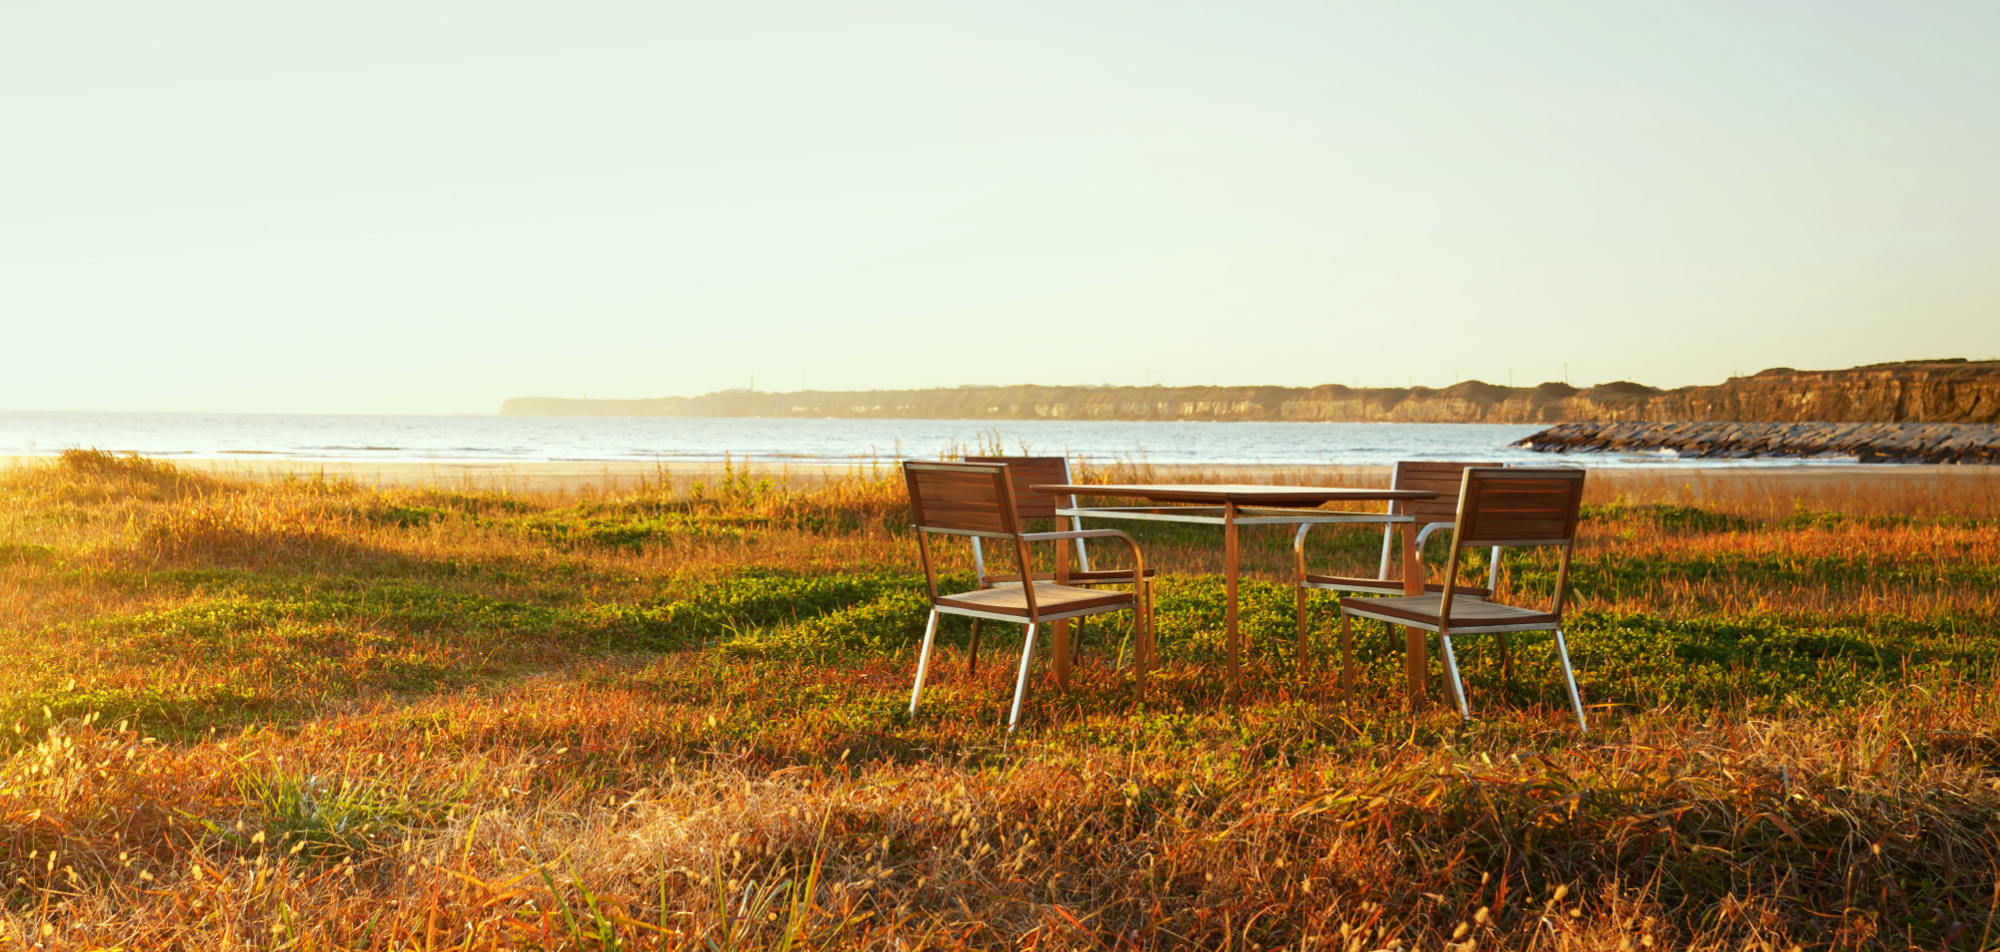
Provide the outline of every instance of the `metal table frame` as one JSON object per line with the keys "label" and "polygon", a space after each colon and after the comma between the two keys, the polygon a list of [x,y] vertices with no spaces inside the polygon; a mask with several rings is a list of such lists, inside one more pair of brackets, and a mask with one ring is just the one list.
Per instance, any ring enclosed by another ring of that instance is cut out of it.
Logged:
{"label": "metal table frame", "polygon": [[[1227,653],[1227,673],[1230,697],[1241,695],[1241,642],[1239,629],[1238,586],[1240,575],[1238,531],[1239,526],[1330,524],[1393,524],[1401,526],[1404,594],[1423,594],[1423,576],[1415,541],[1414,518],[1382,512],[1365,512],[1249,506],[1226,500],[1222,505],[1201,505],[1061,508],[1058,516],[1217,525],[1224,528]],[[1408,703],[1413,711],[1422,707],[1426,690],[1428,638],[1420,629],[1406,628],[1405,661]],[[1132,495],[1089,485],[1035,486],[1037,490],[1069,494]],[[1385,500],[1433,497],[1437,494],[1388,490],[1378,498]],[[1187,484],[1183,489],[1197,493],[1205,487]]]}

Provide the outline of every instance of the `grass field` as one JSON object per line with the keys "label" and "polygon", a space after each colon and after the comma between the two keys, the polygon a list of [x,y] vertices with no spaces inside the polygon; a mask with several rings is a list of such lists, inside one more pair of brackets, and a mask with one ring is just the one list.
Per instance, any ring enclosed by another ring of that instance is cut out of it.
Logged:
{"label": "grass field", "polygon": [[[1362,703],[1345,708],[1324,680],[1336,613],[1315,614],[1319,677],[1294,678],[1289,536],[1246,530],[1249,693],[1235,706],[1221,692],[1217,540],[1203,527],[1143,526],[1133,531],[1158,566],[1162,670],[1139,701],[1119,660],[1130,626],[1093,620],[1072,691],[1039,680],[1016,737],[1001,726],[1019,630],[989,630],[978,675],[965,673],[966,622],[950,620],[920,716],[904,713],[925,604],[899,480],[888,470],[793,487],[734,472],[688,491],[544,492],[390,489],[326,480],[236,482],[135,458],[77,452],[0,475],[0,873],[10,885],[0,923],[2,948],[586,949],[931,948],[1995,948],[2000,885],[2000,478],[1791,487],[1712,476],[1591,477],[1570,632],[1594,731],[1578,737],[1545,640],[1516,640],[1517,676],[1503,684],[1493,647],[1470,638],[1463,649],[1475,719],[1399,710],[1400,659],[1382,628],[1362,627]],[[1370,569],[1378,536],[1320,531],[1315,565]],[[1526,554],[1503,566],[1507,597],[1533,600],[1551,587],[1553,562]]]}

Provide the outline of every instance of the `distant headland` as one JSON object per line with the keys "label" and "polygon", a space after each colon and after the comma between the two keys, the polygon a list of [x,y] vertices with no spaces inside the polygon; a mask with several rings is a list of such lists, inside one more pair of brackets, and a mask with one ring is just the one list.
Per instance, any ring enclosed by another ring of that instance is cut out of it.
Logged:
{"label": "distant headland", "polygon": [[728,390],[698,396],[624,400],[527,397],[506,400],[502,415],[1027,420],[1038,419],[1147,421],[1152,420],[1539,424],[1632,421],[2000,423],[2000,360],[1941,359],[1867,365],[1843,370],[1804,371],[1780,367],[1714,384],[1665,390],[1623,380],[1580,389],[1556,382],[1516,388],[1472,380],[1441,388],[1355,388],[1331,384],[1308,388],[1264,387],[971,386],[922,390],[769,392]]}

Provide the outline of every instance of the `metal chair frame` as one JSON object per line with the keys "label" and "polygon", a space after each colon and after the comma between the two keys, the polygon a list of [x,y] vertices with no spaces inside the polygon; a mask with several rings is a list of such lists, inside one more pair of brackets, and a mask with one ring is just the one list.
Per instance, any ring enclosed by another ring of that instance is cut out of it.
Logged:
{"label": "metal chair frame", "polygon": [[[1011,733],[1018,725],[1038,627],[1047,623],[1129,609],[1135,611],[1135,627],[1142,632],[1138,671],[1139,687],[1143,691],[1150,637],[1150,603],[1143,586],[1132,592],[1097,592],[1064,584],[1068,576],[1067,546],[1058,546],[1055,581],[1035,580],[1030,573],[1029,544],[1103,538],[1119,538],[1131,548],[1136,566],[1135,577],[1144,578],[1145,559],[1135,540],[1123,531],[1109,529],[1022,533],[1007,465],[996,463],[960,463],[907,460],[904,467],[931,607],[919,656],[909,710],[913,717],[919,704],[940,614],[963,615],[974,619],[1026,624],[1025,639],[1007,726]],[[957,595],[940,595],[930,549],[932,534],[1010,542],[1024,584],[981,589]],[[940,505],[927,506],[924,482],[933,482],[931,501]],[[1063,604],[1080,602],[1079,608],[1064,608]],[[1014,610],[990,610],[980,605]]]}
{"label": "metal chair frame", "polygon": [[[1058,496],[1029,489],[1030,482],[1071,484],[1073,480],[1069,458],[1065,456],[1035,457],[1008,457],[966,456],[964,462],[1009,465],[1014,493],[1016,511],[1020,518],[1049,518],[1059,526],[1064,518],[1058,510],[1076,508],[1074,496]],[[1119,570],[1101,572],[1092,569],[1085,538],[1077,538],[1074,542],[1079,571],[1093,577],[1072,578],[1064,584],[1086,587],[1120,584],[1129,584],[1150,589],[1151,581],[1144,569],[1126,575]],[[988,575],[981,540],[971,539],[975,576],[982,588],[1021,584],[1018,578]],[[974,618],[967,658],[967,674],[977,673],[982,619]],[[1083,641],[1082,624],[1079,620],[1077,634],[1071,643],[1073,659],[1080,657]],[[1085,531],[1080,516],[1068,516],[1072,531]],[[1050,470],[1045,478],[1022,472],[1023,468],[1040,468]],[[1155,655],[1147,661],[1158,663]]]}
{"label": "metal chair frame", "polygon": [[[982,457],[966,456],[963,461],[971,463],[994,463],[1012,466],[1019,462],[1060,463],[1062,471],[1060,482],[1066,484],[1072,481],[1068,457]],[[976,576],[985,584],[987,580],[982,548],[978,537],[971,541]],[[1074,541],[1079,570],[1086,572],[1091,571],[1088,550],[1085,540],[1080,538]],[[1035,492],[1023,486],[1014,485],[1017,513],[1024,494]],[[1071,531],[1083,531],[1084,527],[1080,517],[1070,516]],[[1075,508],[1074,498],[1070,497],[1067,506],[1057,502],[1055,508]],[[1061,516],[1049,516],[1055,519],[1060,522]]]}
{"label": "metal chair frame", "polygon": [[[1466,529],[1456,533],[1441,589],[1438,594],[1370,599],[1343,597],[1340,602],[1342,617],[1343,689],[1352,698],[1351,619],[1361,617],[1438,633],[1453,694],[1462,717],[1469,720],[1469,710],[1452,643],[1453,635],[1500,634],[1505,666],[1508,633],[1551,630],[1580,731],[1587,731],[1587,722],[1563,630],[1563,617],[1585,471],[1574,468],[1528,468],[1470,467],[1463,474],[1455,524]],[[1494,620],[1488,622],[1454,623],[1452,613],[1460,555],[1465,548],[1490,545],[1496,549],[1559,546],[1561,553],[1551,610],[1540,613],[1465,596],[1482,604],[1474,613]],[[1514,498],[1503,505],[1538,505],[1545,508],[1529,510],[1493,509],[1490,493],[1514,490]],[[1543,497],[1522,502],[1531,493],[1541,493]],[[1520,619],[1506,622],[1510,614]]]}
{"label": "metal chair frame", "polygon": [[[1307,571],[1306,539],[1314,524],[1299,525],[1294,541],[1298,657],[1303,668],[1307,650],[1309,590],[1317,590],[1359,594],[1400,596],[1404,593],[1402,580],[1390,575],[1393,540],[1399,526],[1415,522],[1420,524],[1413,545],[1420,558],[1430,534],[1442,529],[1455,531],[1455,510],[1453,519],[1441,519],[1427,506],[1391,502],[1388,510],[1365,522],[1382,524],[1382,542],[1377,577],[1373,580],[1313,581]],[[1399,461],[1393,471],[1391,488],[1408,488],[1414,475],[1457,469],[1461,486],[1463,469],[1475,467],[1495,467],[1503,465],[1468,462]],[[1486,590],[1461,592],[1472,597],[1486,597],[1498,591],[1501,547],[1492,547]]]}
{"label": "metal chair frame", "polygon": [[[1314,524],[1301,524],[1295,536],[1294,547],[1299,587],[1332,591],[1354,592],[1362,594],[1402,594],[1400,580],[1390,576],[1393,541],[1397,525],[1415,521],[1422,521],[1413,545],[1421,553],[1430,535],[1440,529],[1455,530],[1455,520],[1420,520],[1405,511],[1414,507],[1392,502],[1387,512],[1380,514],[1380,518],[1368,521],[1382,523],[1383,531],[1377,579],[1384,584],[1377,586],[1333,584],[1305,581],[1305,541]],[[1406,488],[1407,475],[1418,466],[1432,467],[1485,468],[1503,467],[1505,464],[1465,463],[1434,464],[1427,462],[1399,461],[1392,477],[1392,488]],[[1500,547],[1494,547],[1488,577],[1488,591],[1497,591]]]}

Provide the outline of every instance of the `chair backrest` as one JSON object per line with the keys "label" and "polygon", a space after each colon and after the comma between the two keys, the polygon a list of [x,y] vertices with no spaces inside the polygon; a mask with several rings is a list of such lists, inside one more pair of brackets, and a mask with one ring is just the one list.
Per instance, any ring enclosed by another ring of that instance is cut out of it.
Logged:
{"label": "chair backrest", "polygon": [[1577,468],[1493,468],[1477,467],[1465,470],[1459,497],[1454,546],[1496,546],[1519,547],[1572,544],[1577,530],[1585,471]]}
{"label": "chair backrest", "polygon": [[1019,534],[1019,521],[1008,476],[1008,467],[1000,464],[941,462],[905,460],[904,467],[915,525],[921,531],[983,536],[1012,537]]}
{"label": "chair backrest", "polygon": [[1029,487],[1036,485],[1066,484],[1071,481],[1067,457],[1025,457],[964,457],[967,463],[1002,464],[1007,466],[1011,478],[1016,515],[1019,519],[1055,518],[1057,508],[1074,508],[1073,497],[1056,495],[1035,491]]}
{"label": "chair backrest", "polygon": [[1412,516],[1418,526],[1439,523],[1452,523],[1456,518],[1463,475],[1468,468],[1501,466],[1496,463],[1422,461],[1399,461],[1395,467],[1392,483],[1394,489],[1429,490],[1440,494],[1432,499],[1399,501],[1392,504],[1392,513]]}
{"label": "chair backrest", "polygon": [[1464,470],[1452,547],[1445,572],[1446,586],[1439,611],[1441,620],[1450,618],[1461,551],[1467,547],[1493,546],[1495,554],[1488,588],[1497,588],[1499,547],[1561,546],[1551,612],[1560,620],[1566,604],[1567,585],[1579,515],[1585,471],[1579,468],[1519,468],[1475,467]]}

